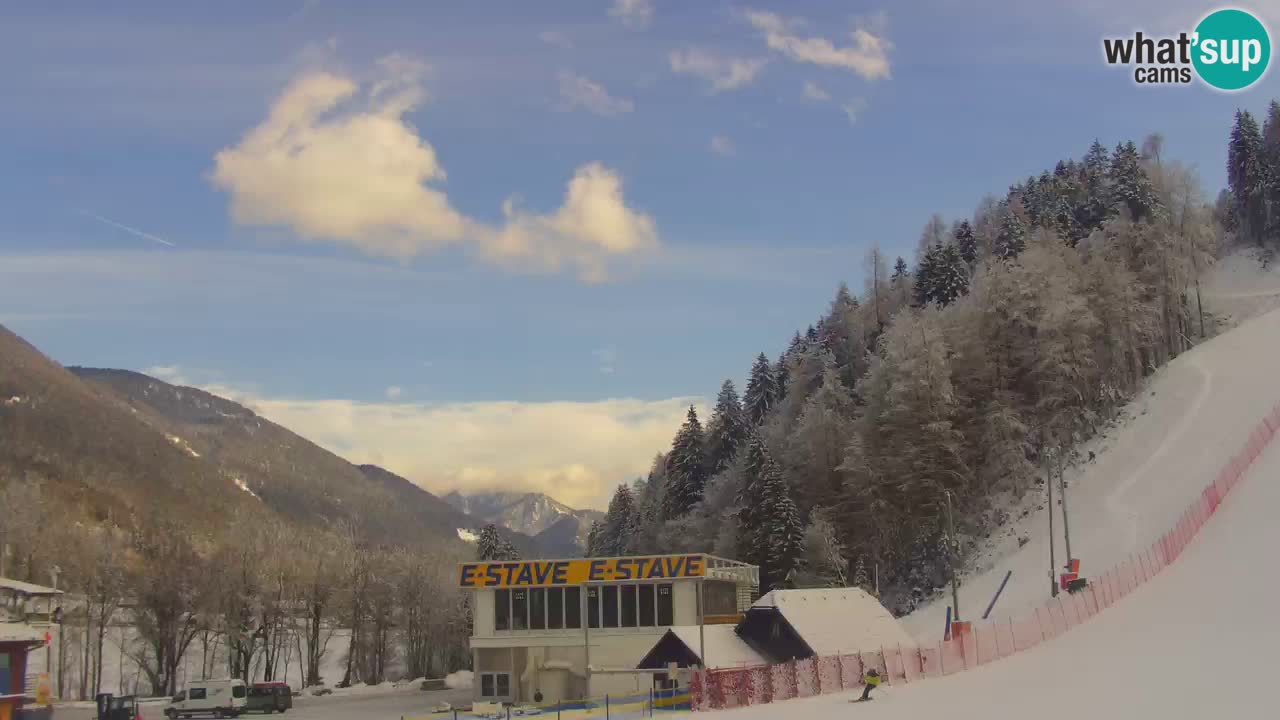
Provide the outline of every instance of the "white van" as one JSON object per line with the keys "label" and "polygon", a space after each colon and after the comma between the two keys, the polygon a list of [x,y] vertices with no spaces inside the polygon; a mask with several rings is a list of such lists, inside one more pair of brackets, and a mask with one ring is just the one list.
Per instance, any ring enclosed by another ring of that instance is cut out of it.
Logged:
{"label": "white van", "polygon": [[235,717],[244,712],[246,704],[247,690],[245,683],[238,679],[226,679],[222,680],[208,680],[191,682],[185,690],[173,698],[163,712],[169,719],[211,715],[216,718]]}

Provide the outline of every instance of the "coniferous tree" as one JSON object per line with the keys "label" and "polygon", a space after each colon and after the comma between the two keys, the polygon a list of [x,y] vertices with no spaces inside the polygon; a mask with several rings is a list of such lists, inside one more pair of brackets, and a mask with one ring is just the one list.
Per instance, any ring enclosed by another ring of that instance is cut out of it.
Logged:
{"label": "coniferous tree", "polygon": [[923,306],[935,301],[939,270],[940,255],[942,250],[940,245],[934,245],[925,250],[916,269],[914,282],[915,306]]}
{"label": "coniferous tree", "polygon": [[1112,205],[1108,178],[1110,173],[1110,158],[1106,149],[1099,141],[1095,140],[1086,154],[1080,168],[1080,196],[1077,202],[1075,215],[1077,224],[1084,235],[1102,227],[1107,218]]}
{"label": "coniferous tree", "polygon": [[476,548],[478,560],[487,561],[502,559],[500,557],[503,540],[498,533],[495,524],[486,524],[482,530],[478,539]]}
{"label": "coniferous tree", "polygon": [[631,490],[625,484],[618,486],[609,504],[603,526],[598,532],[595,554],[607,556],[620,556],[628,553],[630,544],[640,528],[639,510]]}
{"label": "coniferous tree", "polygon": [[718,474],[728,467],[741,445],[746,441],[750,428],[750,424],[731,380],[726,380],[721,387],[712,416],[707,425],[706,431],[707,461],[710,474]]}
{"label": "coniferous tree", "polygon": [[852,583],[854,587],[860,588],[870,593],[874,590],[868,574],[865,561],[863,556],[859,555],[856,560]]}
{"label": "coniferous tree", "polygon": [[[752,368],[743,399],[743,404],[748,418],[753,425],[760,425],[776,403],[779,393],[774,369],[765,355],[761,353],[757,358]],[[814,335],[815,341],[817,334],[815,330]]]}
{"label": "coniferous tree", "polygon": [[1132,141],[1118,144],[1112,157],[1110,168],[1110,186],[1114,212],[1125,211],[1132,220],[1139,221],[1152,218],[1159,206],[1150,178],[1143,168],[1137,147]]}
{"label": "coniferous tree", "polygon": [[786,577],[800,568],[804,552],[804,529],[798,509],[791,496],[789,488],[776,464],[767,458],[759,481],[761,502],[757,540],[757,555],[765,557],[766,561],[761,570],[762,590],[775,588]]}
{"label": "coniferous tree", "polygon": [[964,262],[971,267],[977,260],[977,239],[971,224],[968,220],[962,220],[956,228],[953,235],[956,246]]}
{"label": "coniferous tree", "polygon": [[1026,244],[1027,226],[1021,201],[1015,197],[1005,205],[996,242],[995,255],[1003,260],[1011,260],[1017,258],[1025,248]]}
{"label": "coniferous tree", "polygon": [[598,520],[593,520],[590,526],[587,537],[585,555],[588,557],[599,557],[605,555],[602,551],[602,526]]}
{"label": "coniferous tree", "polygon": [[695,408],[690,406],[686,420],[677,433],[667,460],[666,516],[669,520],[683,517],[701,501],[707,478],[707,467],[704,433]]}
{"label": "coniferous tree", "polygon": [[942,248],[936,259],[934,285],[932,289],[933,301],[944,306],[951,304],[967,291],[969,278],[968,267],[959,249],[955,243],[949,243]]}
{"label": "coniferous tree", "polygon": [[1280,101],[1273,100],[1269,105],[1268,112],[1262,131],[1262,138],[1263,200],[1265,204],[1265,230],[1267,237],[1274,241],[1280,237]]}

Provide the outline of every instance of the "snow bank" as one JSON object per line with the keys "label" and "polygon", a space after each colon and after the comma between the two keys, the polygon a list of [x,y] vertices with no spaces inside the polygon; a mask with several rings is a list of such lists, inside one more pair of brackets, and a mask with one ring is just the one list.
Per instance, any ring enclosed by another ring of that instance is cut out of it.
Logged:
{"label": "snow bank", "polygon": [[447,688],[458,690],[471,689],[473,686],[473,671],[461,670],[448,675],[445,679],[445,684]]}

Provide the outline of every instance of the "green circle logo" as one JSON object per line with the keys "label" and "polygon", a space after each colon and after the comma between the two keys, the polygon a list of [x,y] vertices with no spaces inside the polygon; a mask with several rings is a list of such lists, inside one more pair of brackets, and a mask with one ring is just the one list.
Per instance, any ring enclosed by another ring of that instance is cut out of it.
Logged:
{"label": "green circle logo", "polygon": [[1264,75],[1270,60],[1270,39],[1266,27],[1253,14],[1237,9],[1220,9],[1204,17],[1196,27],[1192,62],[1200,78],[1214,88],[1227,91],[1241,90],[1254,84]]}

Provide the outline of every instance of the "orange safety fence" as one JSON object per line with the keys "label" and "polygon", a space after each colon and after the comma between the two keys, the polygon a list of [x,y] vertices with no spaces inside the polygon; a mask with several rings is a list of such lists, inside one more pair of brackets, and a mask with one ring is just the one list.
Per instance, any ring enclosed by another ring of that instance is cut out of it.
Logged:
{"label": "orange safety fence", "polygon": [[1013,655],[1055,638],[1113,606],[1175,561],[1280,431],[1280,404],[1256,426],[1242,447],[1201,492],[1170,529],[1151,544],[1090,580],[1081,590],[1058,595],[1023,618],[992,619],[929,647],[884,647],[833,656],[814,657],[780,664],[695,672],[690,689],[691,708],[696,711],[737,707],[860,689],[867,670],[875,668],[885,684],[904,683],[961,672]]}

